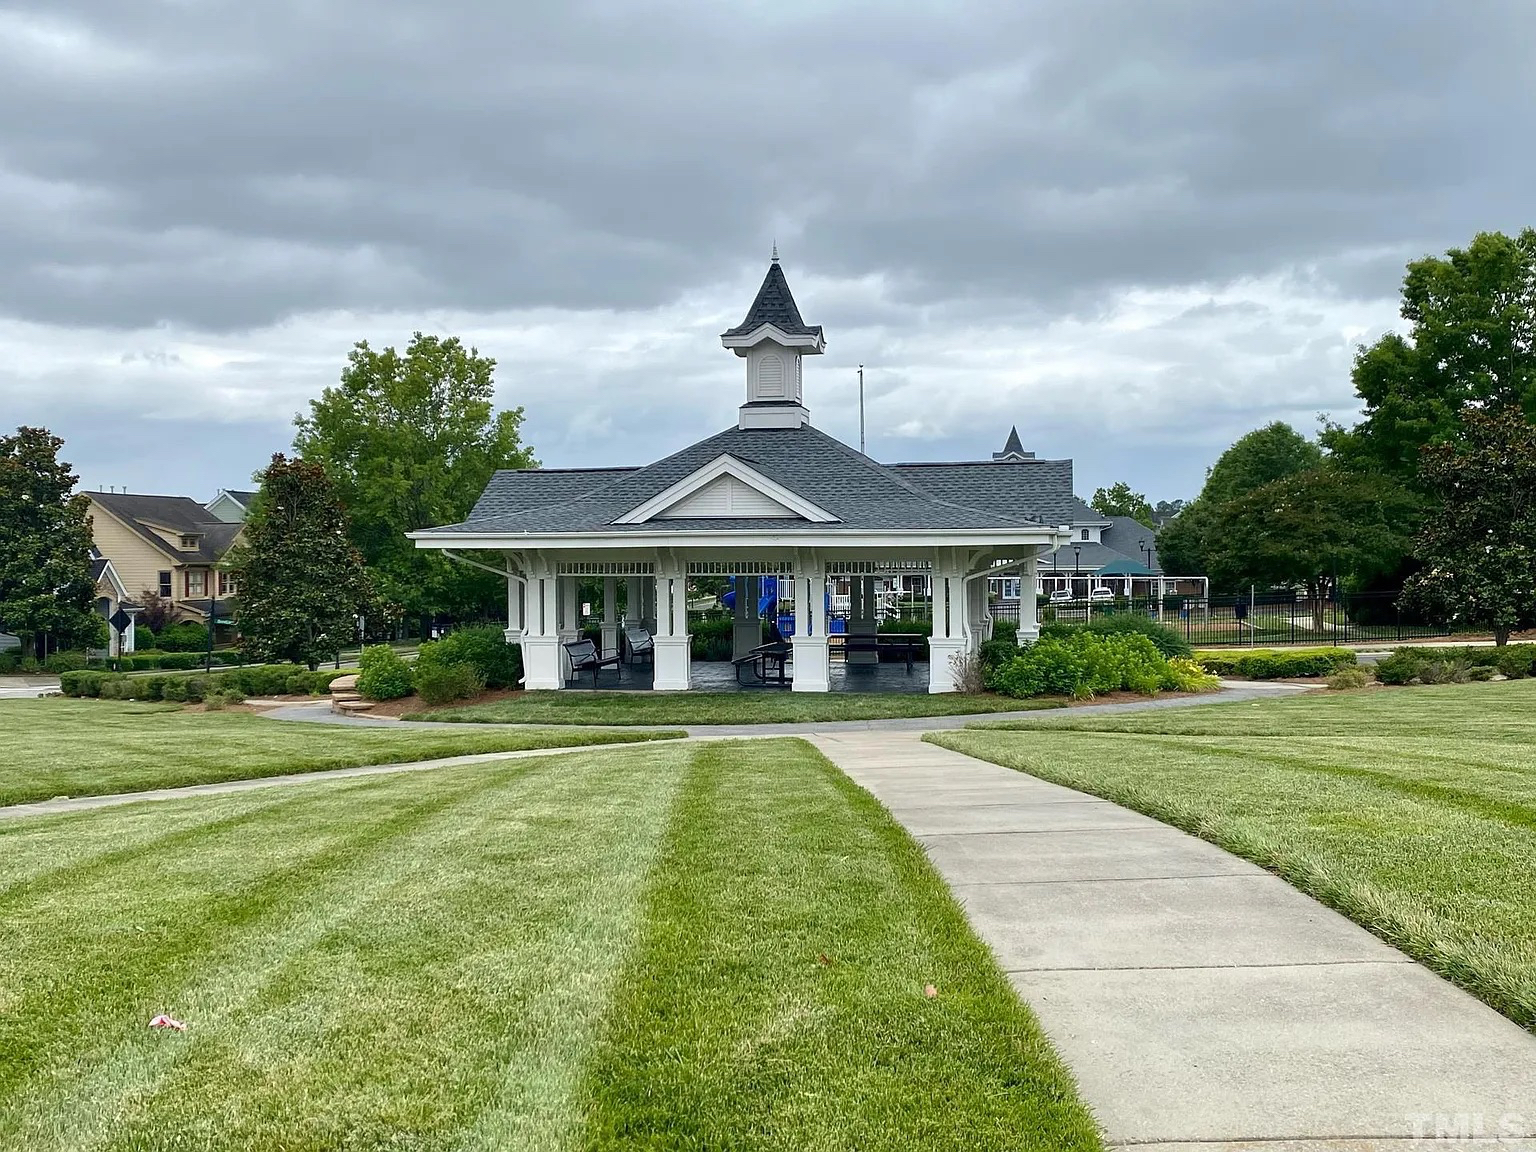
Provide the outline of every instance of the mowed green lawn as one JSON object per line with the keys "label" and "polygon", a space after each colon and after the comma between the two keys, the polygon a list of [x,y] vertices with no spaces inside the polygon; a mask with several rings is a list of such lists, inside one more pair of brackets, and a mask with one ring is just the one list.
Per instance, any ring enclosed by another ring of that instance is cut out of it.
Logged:
{"label": "mowed green lawn", "polygon": [[916,678],[913,693],[796,693],[776,690],[670,693],[630,692],[547,691],[528,692],[491,703],[436,710],[411,717],[425,720],[479,723],[654,725],[678,724],[687,725],[787,723],[979,714],[1061,708],[1064,700],[1022,700],[992,695],[926,694],[925,682]]}
{"label": "mowed green lawn", "polygon": [[521,731],[452,731],[400,728],[369,729],[276,721],[241,712],[193,713],[172,705],[58,698],[0,701],[0,806],[67,796],[99,795],[384,763],[405,762],[490,752],[621,742],[675,736],[682,733],[621,733],[562,729]]}
{"label": "mowed green lawn", "polygon": [[1536,679],[1510,682],[1364,691],[1096,718],[1083,716],[1008,724],[1032,730],[934,734],[926,739],[1124,804],[1195,833],[1279,873],[1466,988],[1528,1028],[1536,1028]]}
{"label": "mowed green lawn", "polygon": [[[705,745],[663,744],[182,800],[0,824],[0,1148],[52,1149],[769,1149],[1098,1149],[1095,1128],[1036,1026],[917,848],[872,799],[801,742],[778,740]],[[186,1033],[150,1031],[148,1019],[164,1011],[187,1023]]]}

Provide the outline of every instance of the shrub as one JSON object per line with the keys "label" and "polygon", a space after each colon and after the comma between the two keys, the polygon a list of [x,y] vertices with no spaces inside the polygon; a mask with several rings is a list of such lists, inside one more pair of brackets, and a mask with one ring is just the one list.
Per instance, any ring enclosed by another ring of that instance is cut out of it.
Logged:
{"label": "shrub", "polygon": [[[503,631],[495,626],[459,629],[438,640],[422,645],[417,662],[418,667],[437,665],[468,664],[478,672],[487,688],[515,687],[522,676],[521,650],[519,646],[507,643]],[[730,618],[726,616],[724,634],[729,648]]]}
{"label": "shrub", "polygon": [[473,697],[484,690],[485,684],[477,668],[467,663],[443,664],[434,662],[424,667],[418,665],[415,671],[415,690],[425,703],[435,706]]}
{"label": "shrub", "polygon": [[1459,658],[1441,658],[1428,660],[1420,667],[1419,676],[1420,682],[1427,685],[1434,684],[1467,683],[1472,679],[1472,666],[1469,661]]}
{"label": "shrub", "polygon": [[[158,657],[158,667],[167,670],[186,670],[201,667],[204,661],[205,656],[203,652],[195,651],[181,651],[179,652],[168,652]],[[157,665],[140,665],[136,663],[136,667],[154,667]]]}
{"label": "shrub", "polygon": [[996,690],[1009,696],[1062,695],[1082,699],[1121,690],[1153,695],[1173,678],[1168,663],[1150,638],[1137,632],[1103,635],[1082,628],[1065,635],[1049,635],[1019,652],[993,675]]}
{"label": "shrub", "polygon": [[110,675],[105,672],[90,670],[75,670],[62,673],[60,677],[61,691],[67,697],[89,697],[99,695],[100,685]]}
{"label": "shrub", "polygon": [[11,674],[18,670],[20,662],[18,654],[13,651],[2,651],[0,655],[0,674]]}
{"label": "shrub", "polygon": [[955,690],[961,694],[976,695],[984,691],[986,686],[981,663],[977,655],[964,652],[957,652],[950,656],[951,674]]}
{"label": "shrub", "polygon": [[1387,685],[1406,685],[1419,677],[1424,661],[1418,653],[1411,649],[1399,649],[1389,656],[1383,658],[1375,666],[1375,676],[1378,681]]}
{"label": "shrub", "polygon": [[163,700],[177,702],[185,702],[188,698],[187,686],[188,678],[184,677],[166,677],[163,689]]}
{"label": "shrub", "polygon": [[1536,667],[1536,646],[1516,645],[1496,650],[1495,666],[1500,674],[1510,679],[1528,678]]}
{"label": "shrub", "polygon": [[1165,658],[1191,656],[1190,644],[1183,636],[1146,615],[1128,612],[1102,616],[1084,624],[1056,623],[1042,625],[1042,637],[1047,635],[1059,637],[1080,633],[1087,633],[1100,636],[1139,635],[1146,637]]}
{"label": "shrub", "polygon": [[1001,641],[1017,646],[1018,621],[1010,620],[993,620],[991,642]]}
{"label": "shrub", "polygon": [[410,695],[413,689],[411,668],[395,651],[386,644],[367,646],[360,652],[358,690],[365,698],[378,701],[401,698]]}
{"label": "shrub", "polygon": [[207,711],[219,711],[224,710],[226,703],[226,698],[220,693],[216,692],[212,692],[205,695],[203,701],[204,706]]}
{"label": "shrub", "polygon": [[131,698],[131,681],[126,677],[118,675],[105,678],[98,686],[97,694],[100,698],[116,700]]}
{"label": "shrub", "polygon": [[1015,640],[993,638],[982,643],[978,653],[978,658],[985,686],[996,691],[996,680],[999,673],[1021,652]]}
{"label": "shrub", "polygon": [[63,651],[50,654],[43,663],[45,671],[56,674],[84,669],[87,665],[87,657],[83,652]]}
{"label": "shrub", "polygon": [[215,688],[215,683],[205,676],[190,676],[183,679],[187,701],[195,703],[204,702],[211,689]]}
{"label": "shrub", "polygon": [[231,686],[227,686],[220,689],[218,694],[227,704],[240,704],[245,702],[246,698],[245,694],[236,687]]}
{"label": "shrub", "polygon": [[1356,665],[1357,657],[1352,650],[1344,648],[1322,648],[1290,650],[1257,650],[1222,652],[1202,652],[1196,657],[1205,670],[1218,676],[1265,679],[1327,676],[1339,669]]}
{"label": "shrub", "polygon": [[156,638],[156,647],[167,652],[195,652],[206,651],[208,644],[208,634],[205,626],[189,621],[182,621],[166,627]]}
{"label": "shrub", "polygon": [[153,676],[136,678],[129,681],[132,696],[134,700],[155,701],[162,700],[167,676]]}
{"label": "shrub", "polygon": [[1219,678],[1203,669],[1194,659],[1185,657],[1174,657],[1168,661],[1168,667],[1162,686],[1164,690],[1183,692],[1211,692],[1219,690]]}
{"label": "shrub", "polygon": [[1365,669],[1357,666],[1352,666],[1339,669],[1330,675],[1326,682],[1329,690],[1347,690],[1363,688],[1371,682],[1371,676]]}

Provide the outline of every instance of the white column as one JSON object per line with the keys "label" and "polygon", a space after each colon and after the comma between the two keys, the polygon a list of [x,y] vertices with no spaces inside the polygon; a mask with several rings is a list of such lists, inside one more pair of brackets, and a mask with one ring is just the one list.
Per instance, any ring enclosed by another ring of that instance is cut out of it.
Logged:
{"label": "white column", "polygon": [[1020,585],[1020,612],[1017,641],[1022,646],[1035,641],[1039,635],[1037,600],[1037,558],[1032,556],[1026,562],[1022,570]]}
{"label": "white column", "polygon": [[639,576],[628,576],[626,580],[626,603],[623,622],[626,627],[641,627],[644,615],[643,608],[643,578]]}
{"label": "white column", "polygon": [[618,638],[619,626],[617,620],[616,606],[618,582],[616,577],[608,576],[603,580],[603,610],[601,632],[601,646],[603,656],[612,655],[618,653]]}
{"label": "white column", "polygon": [[563,651],[560,647],[558,624],[558,581],[550,564],[540,561],[530,563],[524,600],[522,648],[524,669],[524,686],[530,690],[561,690],[565,684]]}
{"label": "white column", "polygon": [[825,561],[819,553],[804,553],[796,557],[795,594],[795,633],[792,639],[793,661],[793,692],[828,692],[830,687],[828,643],[827,638]]}
{"label": "white column", "polygon": [[660,574],[642,578],[641,617],[642,626],[654,636],[658,631],[658,619],[657,604]]}
{"label": "white column", "polygon": [[[851,637],[856,636],[871,637],[877,634],[874,587],[875,577],[868,575],[855,575],[850,578],[850,601],[849,614],[846,623],[846,636]],[[863,650],[852,652],[845,649],[844,662],[848,665],[878,665],[879,651]]]}
{"label": "white column", "polygon": [[656,624],[654,631],[654,668],[653,691],[687,691],[690,687],[690,638],[687,631],[686,562],[664,553],[658,565],[654,585]]}
{"label": "white column", "polygon": [[930,658],[930,693],[953,692],[955,688],[952,659],[966,649],[966,599],[962,568],[954,549],[936,550],[932,577],[933,597],[933,632],[929,642]]}

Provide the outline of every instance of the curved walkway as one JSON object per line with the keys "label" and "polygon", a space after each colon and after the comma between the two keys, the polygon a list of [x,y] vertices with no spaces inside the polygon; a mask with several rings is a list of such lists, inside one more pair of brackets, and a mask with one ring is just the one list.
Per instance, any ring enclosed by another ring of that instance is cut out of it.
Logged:
{"label": "curved walkway", "polygon": [[[1536,1137],[1536,1037],[1282,880],[1201,840],[1114,804],[897,733],[813,735],[809,741],[880,801],[918,839],[1061,1052],[1112,1144],[1185,1148],[1284,1142],[1289,1148],[1383,1149],[1448,1130],[1484,1136]],[[1483,1143],[1489,1152],[1536,1148],[1536,1139]]]}

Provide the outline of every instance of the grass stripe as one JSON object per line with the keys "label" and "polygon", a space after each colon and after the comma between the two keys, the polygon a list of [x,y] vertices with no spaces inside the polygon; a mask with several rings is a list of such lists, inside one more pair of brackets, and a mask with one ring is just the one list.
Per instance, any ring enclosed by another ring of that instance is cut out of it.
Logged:
{"label": "grass stripe", "polygon": [[[615,998],[615,1011],[589,1073],[586,1149],[635,1148],[863,1149],[1048,1147],[1096,1149],[1096,1129],[1040,1032],[918,848],[874,800],[801,741],[756,741],[707,747],[696,757],[646,900],[647,932]],[[940,990],[933,1000],[923,994],[929,981]]]}

